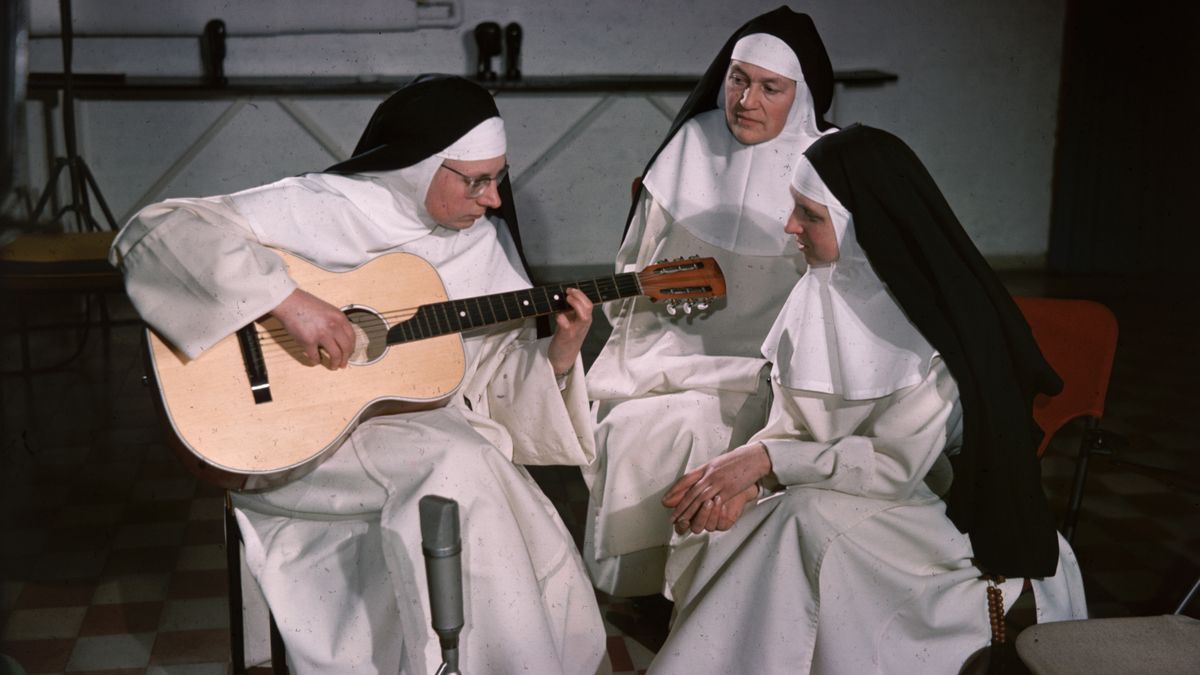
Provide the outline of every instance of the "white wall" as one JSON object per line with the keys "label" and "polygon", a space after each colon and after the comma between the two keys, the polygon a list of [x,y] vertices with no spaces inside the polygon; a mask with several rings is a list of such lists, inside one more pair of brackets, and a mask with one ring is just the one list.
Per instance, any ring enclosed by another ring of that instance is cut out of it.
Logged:
{"label": "white wall", "polygon": [[[820,0],[791,6],[812,14],[837,70],[876,68],[896,73],[900,81],[879,87],[838,89],[832,117],[839,125],[859,121],[889,129],[908,141],[921,156],[981,249],[998,264],[1037,262],[1046,251],[1064,0],[914,0],[900,4],[869,0]],[[324,75],[394,77],[428,71],[472,73],[470,32],[479,21],[518,22],[524,27],[523,70],[526,75],[601,74],[699,74],[734,27],[779,2],[723,0],[463,0],[462,22],[457,28],[374,34],[230,37],[225,67],[228,77]],[[253,99],[245,101],[79,102],[81,150],[119,218],[148,201],[174,196],[226,192],[323,166],[349,151],[378,98]],[[587,265],[608,262],[617,246],[628,202],[628,184],[657,144],[684,95],[627,96],[502,94],[497,100],[508,125],[519,209],[531,260],[536,265]],[[75,72],[121,72],[131,76],[197,76],[201,74],[198,40],[185,38],[80,38],[75,43]],[[51,37],[31,40],[31,71],[61,69],[59,42]],[[31,183],[38,187],[45,178],[39,109],[29,116]],[[304,132],[301,124],[317,129],[328,147]],[[288,7],[278,0],[263,6]]]}

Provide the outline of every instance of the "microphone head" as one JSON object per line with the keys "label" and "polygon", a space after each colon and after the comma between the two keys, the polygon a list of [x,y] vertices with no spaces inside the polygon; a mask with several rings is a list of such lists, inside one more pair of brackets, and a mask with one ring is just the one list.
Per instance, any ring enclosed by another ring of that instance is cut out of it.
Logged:
{"label": "microphone head", "polygon": [[423,547],[428,554],[439,557],[459,552],[461,547],[458,507],[458,503],[454,500],[434,495],[426,495],[419,500],[419,516]]}
{"label": "microphone head", "polygon": [[431,495],[419,499],[419,516],[429,595],[431,624],[442,645],[444,656],[453,656],[447,650],[457,649],[458,636],[464,624],[462,574],[461,567],[461,544],[457,501]]}

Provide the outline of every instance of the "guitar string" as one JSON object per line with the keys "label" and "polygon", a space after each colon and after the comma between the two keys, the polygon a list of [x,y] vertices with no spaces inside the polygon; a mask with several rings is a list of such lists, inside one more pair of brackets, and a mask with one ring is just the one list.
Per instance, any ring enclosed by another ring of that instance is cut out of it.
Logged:
{"label": "guitar string", "polygon": [[[584,285],[593,286],[597,297],[591,301],[605,302],[636,294],[641,284],[632,284],[632,278],[619,274],[555,286],[551,285],[535,287],[506,293],[432,303],[375,313],[392,326],[358,325],[367,335],[369,345],[379,339],[385,339],[391,327],[399,326],[415,318],[422,307],[428,307],[430,312],[443,311],[443,317],[431,317],[437,325],[429,324],[430,328],[436,328],[438,332],[428,335],[421,335],[415,339],[431,338],[458,332],[485,325],[515,321],[566,310],[552,308],[555,301],[550,298],[550,293],[556,291],[564,293],[567,288],[579,288]],[[257,329],[259,340],[271,339],[260,347],[265,362],[266,357],[293,351],[296,341],[284,327],[272,329]],[[538,307],[538,299],[531,297],[535,313],[511,316],[503,299],[521,294],[531,294],[540,291],[543,296],[544,310]],[[459,308],[460,314],[454,320],[461,324],[460,318],[472,323],[476,316],[483,320],[480,324],[455,329],[445,311],[456,303],[466,308]],[[488,301],[489,312],[498,321],[487,321],[482,306],[484,300]],[[602,296],[608,290],[619,294],[615,297],[606,299]],[[473,312],[464,304],[476,300]],[[508,318],[500,319],[498,310],[504,311]],[[394,321],[407,316],[406,320],[399,323]],[[642,272],[637,275],[640,282]],[[624,291],[630,295],[621,296]]]}
{"label": "guitar string", "polygon": [[[546,285],[505,293],[431,303],[377,313],[388,325],[358,325],[367,336],[368,344],[373,344],[381,338],[385,341],[390,330],[416,318],[421,307],[428,307],[430,312],[442,311],[443,317],[425,317],[427,326],[438,329],[434,334],[417,335],[428,331],[414,329],[414,339],[432,338],[478,327],[560,312],[565,310],[555,308],[549,294],[556,291],[564,294],[567,288],[576,288],[588,292],[582,286],[589,285],[596,295],[591,301],[601,303],[641,294],[653,271],[648,269],[637,273],[624,273],[556,285]],[[291,354],[297,342],[284,327],[274,329],[257,329],[259,340],[271,339],[261,346],[262,360],[280,353]],[[512,316],[504,300],[509,297],[519,300],[518,294],[529,294],[534,303],[534,313]],[[456,330],[446,309],[454,310],[454,303],[459,303],[459,314],[453,320],[460,325]],[[537,307],[537,301],[531,294],[540,291],[547,306],[544,310]],[[493,320],[488,320],[484,314],[483,303],[486,299]],[[604,298],[605,290],[616,292],[616,297]],[[475,300],[474,315],[466,303]],[[498,310],[502,310],[508,318],[500,319]],[[473,325],[461,326],[463,317]],[[395,320],[405,316],[409,317],[397,324]],[[473,321],[477,315],[481,320],[480,324]]]}

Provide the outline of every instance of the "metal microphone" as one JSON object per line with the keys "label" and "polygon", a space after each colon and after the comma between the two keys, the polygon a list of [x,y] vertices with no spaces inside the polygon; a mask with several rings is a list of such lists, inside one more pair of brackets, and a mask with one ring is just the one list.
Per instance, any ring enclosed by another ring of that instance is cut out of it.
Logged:
{"label": "metal microphone", "polygon": [[440,641],[443,662],[436,675],[458,675],[459,634],[464,625],[461,565],[461,542],[457,501],[429,494],[419,500],[420,525],[431,609],[432,626]]}

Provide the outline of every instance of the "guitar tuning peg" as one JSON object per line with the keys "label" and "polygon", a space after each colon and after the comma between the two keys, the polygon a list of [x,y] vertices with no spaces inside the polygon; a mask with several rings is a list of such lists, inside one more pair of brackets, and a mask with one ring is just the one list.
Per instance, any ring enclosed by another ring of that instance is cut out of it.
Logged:
{"label": "guitar tuning peg", "polygon": [[709,299],[705,298],[702,298],[695,303],[695,308],[702,311],[708,309],[710,305]]}
{"label": "guitar tuning peg", "polygon": [[684,300],[683,305],[684,313],[690,315],[693,309],[693,304],[691,300]]}
{"label": "guitar tuning peg", "polygon": [[676,299],[672,299],[667,302],[666,306],[666,310],[669,315],[674,316],[677,314],[678,308],[678,303]]}

